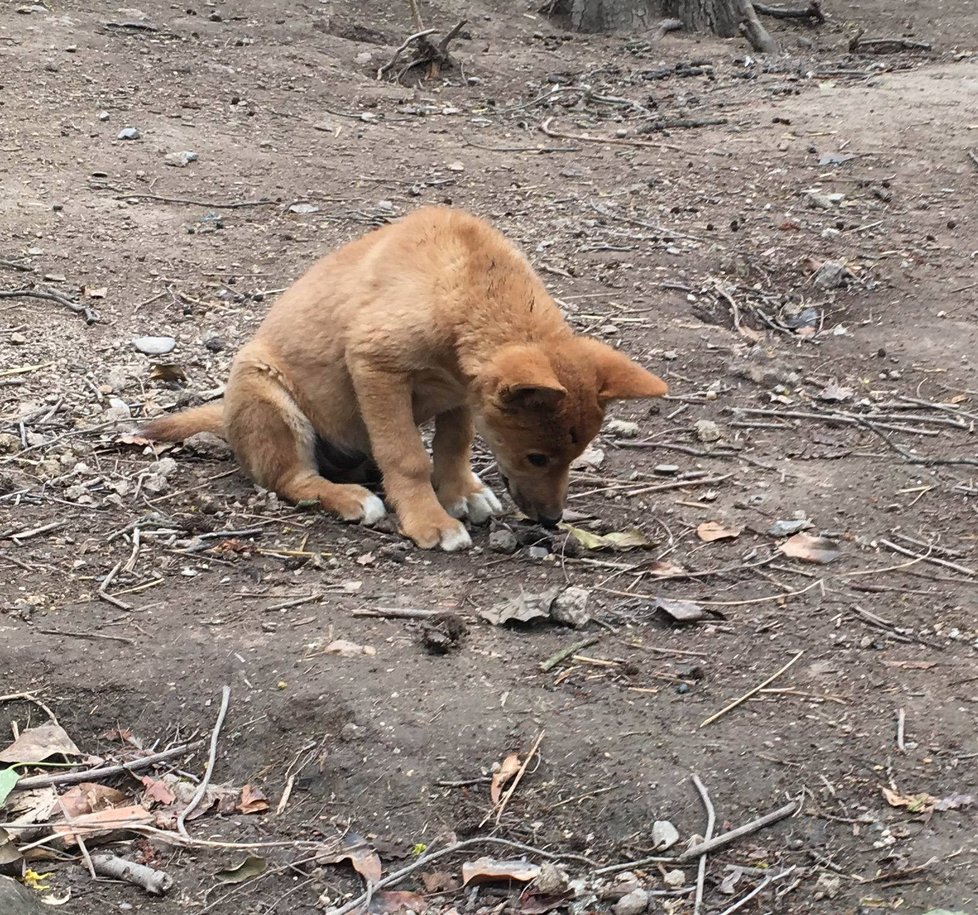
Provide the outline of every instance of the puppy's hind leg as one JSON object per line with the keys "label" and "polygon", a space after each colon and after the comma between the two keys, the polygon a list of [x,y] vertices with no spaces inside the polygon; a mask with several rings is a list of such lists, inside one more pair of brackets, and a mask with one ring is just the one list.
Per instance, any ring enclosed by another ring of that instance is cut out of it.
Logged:
{"label": "puppy's hind leg", "polygon": [[347,521],[374,524],[383,518],[386,512],[383,501],[361,485],[334,483],[319,474],[316,456],[316,435],[312,426],[293,399],[268,374],[244,370],[235,377],[227,392],[226,425],[229,443],[246,472],[255,482],[291,502],[318,501],[321,507]]}

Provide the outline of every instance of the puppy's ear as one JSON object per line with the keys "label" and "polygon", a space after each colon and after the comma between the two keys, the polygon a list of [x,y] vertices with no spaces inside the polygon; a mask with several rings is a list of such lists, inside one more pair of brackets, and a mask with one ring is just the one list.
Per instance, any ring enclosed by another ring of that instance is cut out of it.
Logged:
{"label": "puppy's ear", "polygon": [[599,403],[603,406],[612,400],[638,399],[664,397],[668,392],[668,386],[663,380],[640,366],[624,354],[601,342],[587,338],[578,338],[583,357],[589,360],[594,367],[597,381],[597,395]]}
{"label": "puppy's ear", "polygon": [[477,380],[480,389],[505,409],[513,410],[539,408],[554,408],[563,400],[567,392],[558,380],[548,357],[540,347],[527,344],[504,347],[496,352]]}

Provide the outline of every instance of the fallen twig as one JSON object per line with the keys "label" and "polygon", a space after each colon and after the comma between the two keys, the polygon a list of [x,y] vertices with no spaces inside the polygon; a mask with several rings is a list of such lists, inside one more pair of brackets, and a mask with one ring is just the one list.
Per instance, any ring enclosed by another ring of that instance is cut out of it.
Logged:
{"label": "fallen twig", "polygon": [[[514,777],[508,789],[502,798],[496,813],[495,822],[497,827],[499,825],[501,818],[508,804],[534,756],[535,756],[544,736],[545,731],[541,730],[522,765]],[[480,825],[483,826],[491,815],[490,812]]]}
{"label": "fallen twig", "polygon": [[82,316],[87,324],[94,324],[100,320],[100,316],[97,311],[87,306],[75,302],[69,298],[53,291],[41,288],[24,287],[14,290],[0,290],[0,299],[13,298],[34,298],[42,300],[55,302]]}
{"label": "fallen twig", "polygon": [[130,645],[136,645],[136,640],[127,637],[91,632],[84,632],[65,630],[43,629],[35,629],[36,632],[47,635],[76,638],[87,640],[102,640],[115,641]]}
{"label": "fallen twig", "polygon": [[771,875],[762,880],[756,887],[732,905],[719,914],[722,915],[730,915],[740,909],[749,901],[764,890],[768,885],[789,875],[797,869],[797,865],[794,865],[779,873]]}
{"label": "fallen twig", "polygon": [[158,202],[205,207],[211,209],[233,209],[257,206],[275,205],[276,201],[268,199],[261,199],[249,201],[238,201],[220,202],[178,197],[171,197],[142,193],[133,193],[119,195],[114,199],[123,200],[144,199]]}
{"label": "fallen twig", "polygon": [[104,766],[58,775],[46,775],[23,778],[18,781],[13,790],[19,791],[42,787],[71,785],[91,781],[100,781],[109,777],[128,772],[134,772],[177,757],[184,756],[203,745],[203,739],[182,745],[126,763],[108,766]]}
{"label": "fallen twig", "polygon": [[371,885],[368,890],[339,908],[330,910],[330,915],[344,915],[360,907],[378,891],[400,882],[408,876],[435,860],[464,849],[482,844],[495,844],[514,849],[525,853],[534,854],[550,860],[563,860],[576,861],[593,868],[595,863],[584,856],[551,852],[513,841],[493,836],[485,836],[455,842],[445,848],[422,855],[406,866]]}
{"label": "fallen twig", "polygon": [[888,549],[898,553],[912,558],[918,561],[922,561],[953,570],[965,575],[973,578],[978,577],[978,571],[951,561],[938,558],[934,556],[918,554],[888,540],[882,539],[878,542]]}
{"label": "fallen twig", "polygon": [[906,753],[905,738],[905,718],[906,716],[904,707],[898,710],[897,725],[897,729],[896,742],[898,750],[902,753]]}
{"label": "fallen twig", "polygon": [[176,824],[178,832],[185,838],[189,838],[189,834],[186,829],[185,822],[188,816],[198,806],[205,795],[215,768],[219,736],[228,709],[230,698],[230,687],[225,685],[222,690],[222,702],[214,728],[211,736],[209,756],[204,775],[193,797],[187,807],[183,809],[177,818]]}
{"label": "fallen twig", "polygon": [[863,38],[864,30],[860,29],[849,41],[848,48],[850,53],[856,53],[860,51],[868,51],[872,53],[881,53],[894,52],[902,50],[919,50],[930,51],[932,46],[929,42],[924,42],[898,37]]}
{"label": "fallen twig", "polygon": [[401,54],[409,47],[411,43],[422,37],[432,34],[438,30],[436,28],[426,29],[422,27],[416,32],[408,37],[396,50],[389,62],[378,69],[376,76],[377,81],[382,79],[385,74],[390,71],[398,60]]}
{"label": "fallen twig", "polygon": [[[707,814],[707,825],[704,834],[704,842],[712,839],[716,820],[715,811],[707,789],[695,772],[692,776],[692,780],[700,796]],[[698,915],[702,904],[705,884],[707,855],[703,854],[699,857],[696,887],[696,892],[694,900],[694,915]]]}
{"label": "fallen twig", "polygon": [[143,889],[151,895],[162,896],[173,886],[172,878],[164,872],[114,856],[101,854],[92,856],[91,860],[95,873],[115,879],[133,884]]}
{"label": "fallen twig", "polygon": [[793,658],[760,684],[741,696],[713,715],[704,720],[700,725],[701,728],[709,725],[717,720],[752,697],[762,689],[767,686],[782,675],[795,664],[804,653],[804,649],[795,654]]}
{"label": "fallen twig", "polygon": [[972,149],[967,150],[967,154],[976,167],[978,167],[978,154]]}
{"label": "fallen twig", "polygon": [[625,138],[611,138],[599,137],[583,134],[571,134],[555,131],[549,126],[555,118],[551,117],[545,120],[539,125],[539,129],[545,134],[553,138],[566,139],[581,142],[601,143],[611,145],[632,146],[665,149],[680,152],[694,152],[691,150],[686,150],[674,144],[637,140]]}
{"label": "fallen twig", "polygon": [[415,608],[379,607],[377,608],[363,608],[352,611],[352,615],[358,617],[370,617],[412,619],[429,619],[445,615],[449,611]]}
{"label": "fallen twig", "polygon": [[800,808],[800,802],[796,800],[776,809],[741,826],[698,844],[681,853],[675,860],[680,863],[698,858],[703,855],[730,844],[741,837],[752,834],[797,812]]}
{"label": "fallen twig", "polygon": [[645,134],[678,129],[695,129],[710,126],[717,126],[727,124],[729,119],[721,117],[705,117],[703,118],[658,118],[641,124],[637,129],[638,133]]}
{"label": "fallen twig", "polygon": [[778,19],[810,19],[817,23],[822,23],[826,21],[826,17],[821,5],[821,0],[811,0],[806,8],[789,8],[773,7],[762,3],[757,0],[752,0],[752,5],[758,14]]}
{"label": "fallen twig", "polygon": [[30,529],[18,531],[8,531],[0,532],[0,540],[7,539],[11,540],[19,545],[21,541],[59,528],[63,526],[64,522],[60,521],[56,521],[48,524]]}
{"label": "fallen twig", "polygon": [[567,658],[575,654],[582,649],[595,644],[600,640],[598,636],[592,636],[581,640],[561,649],[539,664],[539,668],[542,672],[546,672],[552,669]]}

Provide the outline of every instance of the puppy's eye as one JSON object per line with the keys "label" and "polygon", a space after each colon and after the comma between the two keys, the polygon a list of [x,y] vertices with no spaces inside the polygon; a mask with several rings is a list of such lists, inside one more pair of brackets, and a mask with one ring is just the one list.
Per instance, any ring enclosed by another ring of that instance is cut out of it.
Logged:
{"label": "puppy's eye", "polygon": [[539,453],[531,453],[526,457],[530,464],[537,467],[542,467],[546,466],[548,462],[548,458],[546,455]]}

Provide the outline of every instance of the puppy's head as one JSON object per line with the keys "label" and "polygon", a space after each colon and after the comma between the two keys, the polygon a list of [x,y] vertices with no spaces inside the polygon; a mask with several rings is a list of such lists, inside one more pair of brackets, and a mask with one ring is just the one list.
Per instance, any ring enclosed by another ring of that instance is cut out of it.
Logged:
{"label": "puppy's head", "polygon": [[540,344],[507,345],[496,352],[476,377],[476,425],[495,455],[501,475],[514,501],[526,515],[550,527],[560,521],[566,500],[570,465],[585,449],[598,432],[608,403],[614,400],[660,397],[667,393],[667,384],[622,354],[600,342],[586,338],[569,336]]}

